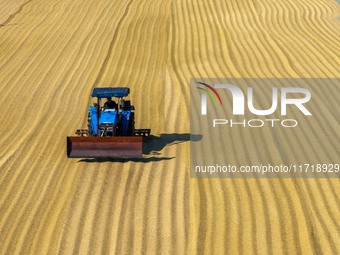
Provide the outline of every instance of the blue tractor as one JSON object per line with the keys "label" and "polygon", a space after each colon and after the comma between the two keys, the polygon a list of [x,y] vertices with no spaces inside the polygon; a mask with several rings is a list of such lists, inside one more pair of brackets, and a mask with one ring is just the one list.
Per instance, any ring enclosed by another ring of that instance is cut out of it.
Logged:
{"label": "blue tractor", "polygon": [[[91,96],[97,98],[97,103],[89,107],[88,118],[88,129],[78,129],[75,133],[79,136],[75,137],[67,137],[67,153],[68,157],[83,158],[112,157],[119,158],[142,157],[142,146],[143,136],[150,136],[150,129],[135,129],[134,112],[134,107],[129,100],[123,100],[130,94],[130,89],[126,87],[118,87],[110,88],[94,88]],[[101,107],[101,99],[105,98],[109,101]],[[112,101],[111,98],[118,101]]]}

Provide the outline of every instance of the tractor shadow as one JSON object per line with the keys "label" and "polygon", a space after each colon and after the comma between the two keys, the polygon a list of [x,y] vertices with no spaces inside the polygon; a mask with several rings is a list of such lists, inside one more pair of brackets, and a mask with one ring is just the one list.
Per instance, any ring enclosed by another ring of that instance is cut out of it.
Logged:
{"label": "tractor shadow", "polygon": [[157,136],[152,135],[144,138],[143,143],[142,152],[143,150],[143,158],[128,158],[124,159],[104,158],[82,159],[77,162],[95,163],[106,162],[122,162],[120,163],[129,162],[140,162],[144,163],[153,162],[157,162],[172,159],[176,157],[160,157],[162,151],[165,147],[169,146],[173,146],[182,143],[190,141],[196,142],[202,140],[202,135],[185,133],[181,134],[175,133],[170,134],[161,134]]}

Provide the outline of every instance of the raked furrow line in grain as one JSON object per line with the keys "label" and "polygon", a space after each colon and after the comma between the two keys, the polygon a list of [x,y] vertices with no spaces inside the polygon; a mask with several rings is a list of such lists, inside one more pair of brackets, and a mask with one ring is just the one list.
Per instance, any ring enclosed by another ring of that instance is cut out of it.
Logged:
{"label": "raked furrow line in grain", "polygon": [[[253,254],[340,254],[340,247],[337,241],[340,237],[338,179],[189,179],[189,135],[190,77],[339,77],[339,7],[334,0],[286,1],[182,1],[178,0],[94,1],[0,0],[0,143],[0,254]],[[93,100],[89,98],[93,86],[112,86],[131,87],[130,99],[136,108],[136,126],[142,128],[152,127],[152,134],[161,136],[148,145],[149,152],[142,161],[87,160],[67,159],[65,155],[65,138],[78,128],[86,127],[87,107]],[[253,133],[245,133],[237,129],[225,134],[231,143],[213,148],[202,148],[201,157],[217,149],[225,152],[233,163],[268,161],[274,164],[281,161],[294,162],[300,159],[313,162],[338,159],[340,153],[338,148],[339,138],[337,111],[331,108],[338,103],[340,89],[334,86],[320,98],[315,98],[317,104],[327,106],[327,114],[322,119],[325,125],[307,126],[294,133],[278,130],[263,129]],[[324,114],[325,108],[313,108],[315,115]],[[259,86],[256,91],[266,93],[267,88]],[[319,94],[324,88],[312,88]],[[260,100],[258,106],[265,107],[265,102]]]}

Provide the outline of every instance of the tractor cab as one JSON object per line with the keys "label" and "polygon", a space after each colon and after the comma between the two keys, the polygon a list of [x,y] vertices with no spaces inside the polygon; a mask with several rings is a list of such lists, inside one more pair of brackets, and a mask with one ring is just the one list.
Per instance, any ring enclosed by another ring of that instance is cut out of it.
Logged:
{"label": "tractor cab", "polygon": [[[94,106],[89,106],[89,124],[88,124],[90,136],[118,136],[116,135],[125,136],[132,136],[134,131],[134,112],[133,114],[134,107],[130,105],[130,100],[124,100],[124,97],[127,97],[129,95],[130,89],[126,87],[116,87],[114,88],[95,88],[92,93],[92,97],[96,97],[97,101]],[[111,103],[111,105],[116,105],[113,107],[105,108],[105,102],[102,106],[102,99],[106,98],[107,100],[111,99],[116,103]]]}

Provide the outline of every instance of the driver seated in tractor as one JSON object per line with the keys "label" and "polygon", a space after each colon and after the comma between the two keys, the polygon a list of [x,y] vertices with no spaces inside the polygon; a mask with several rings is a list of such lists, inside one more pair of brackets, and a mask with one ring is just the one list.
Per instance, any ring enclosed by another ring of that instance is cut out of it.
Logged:
{"label": "driver seated in tractor", "polygon": [[107,102],[105,102],[104,107],[104,109],[116,109],[117,111],[117,103],[114,101],[109,97],[108,99],[107,97]]}

